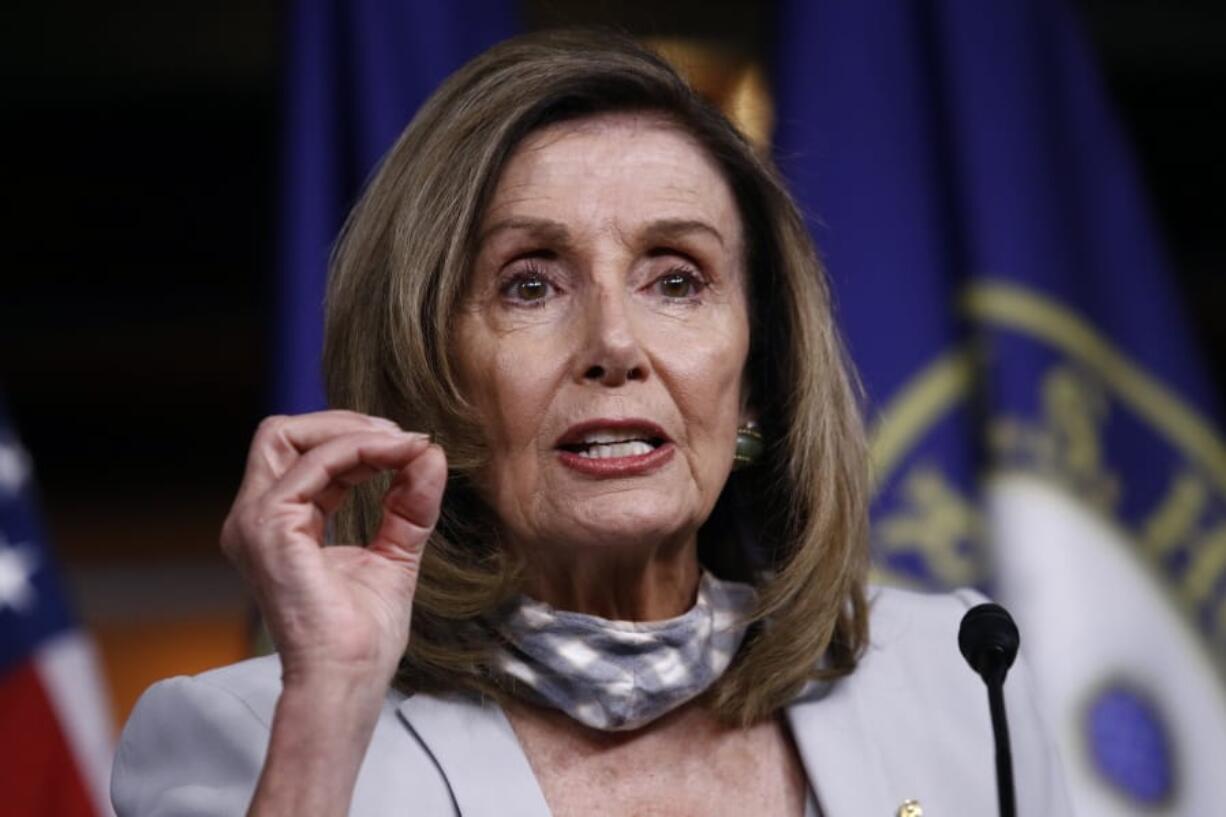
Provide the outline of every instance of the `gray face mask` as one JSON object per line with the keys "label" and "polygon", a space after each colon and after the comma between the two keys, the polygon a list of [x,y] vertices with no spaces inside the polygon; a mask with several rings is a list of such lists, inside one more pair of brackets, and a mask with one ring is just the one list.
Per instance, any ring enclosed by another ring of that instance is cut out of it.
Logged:
{"label": "gray face mask", "polygon": [[694,607],[676,619],[648,622],[612,621],[584,614],[557,610],[522,596],[495,627],[508,645],[498,653],[496,666],[502,673],[518,681],[540,703],[557,709],[591,728],[608,731],[637,729],[705,692],[730,664],[745,634],[745,620],[754,607],[755,593],[751,585],[721,581],[704,571]]}

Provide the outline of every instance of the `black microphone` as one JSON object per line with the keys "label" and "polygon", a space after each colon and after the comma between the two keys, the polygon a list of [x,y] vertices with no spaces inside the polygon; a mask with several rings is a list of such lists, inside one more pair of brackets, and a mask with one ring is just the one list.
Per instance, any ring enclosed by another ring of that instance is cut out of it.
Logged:
{"label": "black microphone", "polygon": [[987,687],[995,742],[998,798],[1000,817],[1016,817],[1016,810],[1010,746],[1003,694],[1003,686],[1006,674],[1014,662],[1020,643],[1019,632],[1012,618],[1004,608],[996,604],[986,603],[971,608],[962,619],[958,637],[959,648],[972,669],[982,677]]}

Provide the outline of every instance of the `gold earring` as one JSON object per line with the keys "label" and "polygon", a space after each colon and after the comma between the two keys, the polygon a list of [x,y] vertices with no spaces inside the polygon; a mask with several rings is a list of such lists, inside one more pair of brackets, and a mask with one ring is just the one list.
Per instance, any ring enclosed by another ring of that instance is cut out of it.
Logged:
{"label": "gold earring", "polygon": [[755,464],[762,460],[766,451],[766,440],[755,422],[750,421],[737,428],[733,469],[738,470]]}

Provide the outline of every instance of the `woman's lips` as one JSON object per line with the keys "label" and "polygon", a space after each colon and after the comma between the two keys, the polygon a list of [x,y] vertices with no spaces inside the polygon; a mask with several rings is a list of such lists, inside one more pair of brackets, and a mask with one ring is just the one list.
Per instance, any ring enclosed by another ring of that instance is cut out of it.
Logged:
{"label": "woman's lips", "polygon": [[665,442],[646,453],[627,456],[591,457],[576,452],[563,449],[558,450],[559,461],[565,466],[585,475],[597,477],[626,477],[644,475],[660,468],[670,460],[675,453],[675,446],[670,442]]}
{"label": "woman's lips", "polygon": [[577,424],[568,429],[557,441],[555,448],[563,465],[586,475],[600,477],[620,477],[646,474],[664,465],[675,454],[675,447],[661,428],[656,423],[640,418],[599,418]]}

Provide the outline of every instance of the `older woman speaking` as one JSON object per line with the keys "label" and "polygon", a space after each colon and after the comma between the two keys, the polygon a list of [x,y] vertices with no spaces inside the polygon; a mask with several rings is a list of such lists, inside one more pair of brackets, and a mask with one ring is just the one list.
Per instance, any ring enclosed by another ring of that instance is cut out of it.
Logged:
{"label": "older woman speaking", "polygon": [[[332,412],[267,419],[255,435],[242,485],[222,532],[222,546],[252,586],[277,647],[277,655],[154,686],[135,709],[115,761],[113,797],[120,815],[636,815],[983,815],[995,801],[987,710],[979,683],[956,654],[956,624],[971,597],[925,597],[882,589],[866,600],[866,461],[855,392],[837,340],[823,275],[801,217],[771,167],[659,58],[618,37],[551,33],[512,40],[477,58],[442,85],[391,150],[348,221],[332,261],[324,359]],[[1020,796],[1025,813],[1050,817],[1066,812],[1057,771],[1021,678],[1010,687]]]}

